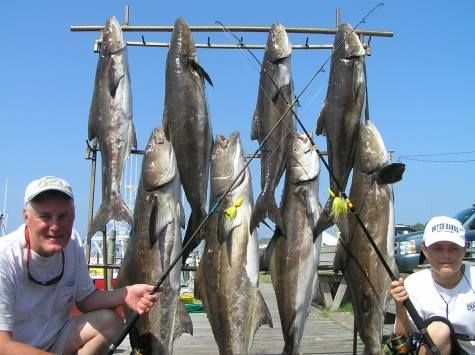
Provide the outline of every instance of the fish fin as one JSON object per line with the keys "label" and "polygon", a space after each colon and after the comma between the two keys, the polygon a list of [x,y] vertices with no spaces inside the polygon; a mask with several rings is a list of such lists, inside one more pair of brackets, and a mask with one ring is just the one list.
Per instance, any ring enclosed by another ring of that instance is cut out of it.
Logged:
{"label": "fish fin", "polygon": [[401,163],[392,163],[387,165],[386,165],[381,168],[377,171],[376,180],[378,184],[392,184],[397,182],[401,180],[403,176],[405,169],[405,164]]}
{"label": "fish fin", "polygon": [[261,259],[264,265],[261,265],[260,268],[262,270],[264,269],[269,270],[270,268],[270,264],[271,260],[277,241],[278,238],[282,236],[282,235],[278,229],[279,228],[277,228],[274,233],[266,248],[264,252],[263,258]]}
{"label": "fish fin", "polygon": [[97,135],[96,130],[94,123],[95,121],[90,113],[89,117],[88,124],[88,140],[92,141],[90,140],[96,139]]}
{"label": "fish fin", "polygon": [[256,202],[253,210],[251,215],[250,226],[250,232],[252,233],[257,226],[262,221],[267,217],[271,219],[281,231],[285,236],[285,229],[282,217],[280,211],[274,198],[270,195],[266,195],[261,193],[258,198]]}
{"label": "fish fin", "polygon": [[197,299],[204,301],[204,297],[206,296],[206,292],[207,291],[203,290],[204,284],[204,276],[203,263],[199,263],[195,274],[194,287],[194,297]]}
{"label": "fish fin", "polygon": [[264,324],[266,324],[271,328],[273,328],[273,322],[269,310],[260,290],[258,289],[256,290],[257,294],[257,305],[256,314],[258,318],[256,323],[256,327],[254,330],[254,334],[260,326]]}
{"label": "fish fin", "polygon": [[179,298],[177,302],[177,307],[175,319],[175,323],[173,337],[174,340],[182,334],[187,333],[193,336],[193,326],[192,321],[184,305]]}
{"label": "fish fin", "polygon": [[172,224],[174,220],[173,211],[169,204],[170,203],[165,203],[159,211],[158,206],[158,199],[155,197],[154,199],[151,216],[149,237],[150,239],[150,247],[152,248],[159,238],[161,234],[165,231],[168,225]]}
{"label": "fish fin", "polygon": [[167,109],[165,106],[164,111],[164,112],[162,120],[162,125],[165,136],[167,140],[171,142],[171,140],[169,132],[169,119],[167,113]]}
{"label": "fish fin", "polygon": [[194,71],[196,71],[198,74],[202,79],[202,80],[206,80],[212,87],[214,87],[212,81],[210,77],[203,67],[200,65],[196,59],[196,57],[192,57],[194,58],[190,59],[191,65]]}
{"label": "fish fin", "polygon": [[103,200],[100,207],[93,220],[89,229],[88,236],[91,237],[97,232],[104,231],[107,223],[111,220],[120,221],[124,221],[130,225],[134,224],[133,223],[133,218],[129,209],[124,201],[120,195],[113,195],[113,198],[109,201]]}
{"label": "fish fin", "polygon": [[120,81],[125,77],[125,73],[124,68],[122,61],[122,58],[113,55],[112,57],[111,55],[111,63],[109,67],[109,92],[112,97],[115,97],[116,93],[117,90],[120,84]]}
{"label": "fish fin", "polygon": [[331,216],[332,199],[328,199],[326,204],[319,217],[316,222],[315,226],[313,229],[313,241],[315,242],[318,237],[322,234],[322,232],[334,225],[334,222]]}
{"label": "fish fin", "polygon": [[133,121],[131,121],[130,131],[129,134],[129,138],[130,146],[134,148],[135,150],[137,147],[137,143],[136,132],[135,127]]}
{"label": "fish fin", "polygon": [[134,351],[133,350],[132,354],[137,354],[139,350],[137,350],[142,348],[141,340],[140,342],[140,336],[137,328],[135,325],[131,327],[129,333],[129,341],[132,348],[133,349],[138,349]]}
{"label": "fish fin", "polygon": [[[196,214],[196,211],[192,211],[188,222],[183,243],[183,245],[187,244],[206,216],[206,212],[202,211]],[[183,252],[183,256],[182,261],[183,265],[185,264],[187,259],[190,254],[200,243],[202,239],[202,231],[200,231],[193,239],[188,246],[184,247]]]}
{"label": "fish fin", "polygon": [[316,133],[318,136],[321,135],[325,136],[327,135],[326,128],[326,111],[327,111],[325,103],[324,104],[320,113],[318,120],[317,119]]}
{"label": "fish fin", "polygon": [[316,198],[310,194],[310,193],[307,189],[303,188],[300,192],[300,196],[302,200],[302,202],[305,207],[307,219],[308,219],[311,226],[314,226],[316,223],[315,217],[318,211],[318,206]]}
{"label": "fish fin", "polygon": [[184,229],[186,224],[185,218],[185,214],[183,206],[180,202],[178,205],[179,210],[179,214],[180,218],[179,219],[181,228]]}
{"label": "fish fin", "polygon": [[254,113],[251,129],[251,140],[260,140],[260,132],[262,132],[261,121],[260,115]]}
{"label": "fish fin", "polygon": [[346,265],[348,256],[346,251],[344,247],[341,244],[345,242],[339,239],[336,249],[333,262],[333,268],[334,272],[339,272],[345,270]]}
{"label": "fish fin", "polygon": [[240,209],[244,201],[244,197],[240,197],[229,206],[231,207],[225,208],[220,217],[219,225],[221,226],[220,231],[218,238],[219,242],[223,242],[229,239],[228,237],[232,232],[235,228],[239,227],[242,223],[242,214],[240,213]]}
{"label": "fish fin", "polygon": [[273,74],[271,79],[272,81],[268,95],[274,103],[278,100],[279,96],[283,98],[287,97],[285,94],[286,91],[293,92],[293,85],[290,74],[288,76],[286,65],[281,65],[279,64],[287,59],[283,58],[276,61],[272,62],[274,65],[278,65],[277,70],[273,71]]}

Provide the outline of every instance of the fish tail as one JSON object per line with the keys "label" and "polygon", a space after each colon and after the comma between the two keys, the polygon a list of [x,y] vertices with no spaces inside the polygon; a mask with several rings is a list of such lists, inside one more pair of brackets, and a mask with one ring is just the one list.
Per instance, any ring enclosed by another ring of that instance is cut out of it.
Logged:
{"label": "fish tail", "polygon": [[321,233],[333,225],[334,223],[333,219],[331,215],[332,202],[330,198],[326,204],[315,225],[312,232],[313,232],[313,238],[314,242],[315,242],[317,238],[321,235]]}
{"label": "fish tail", "polygon": [[258,288],[257,291],[257,308],[258,306],[257,312],[258,320],[256,325],[255,332],[262,324],[266,324],[271,328],[273,328],[273,323],[269,310],[260,290]]}
{"label": "fish tail", "polygon": [[173,337],[175,339],[184,333],[189,333],[187,334],[193,335],[193,328],[192,321],[184,305],[180,299],[178,299],[176,315],[176,319]]}
{"label": "fish tail", "polygon": [[251,234],[261,221],[268,217],[273,221],[278,229],[285,235],[284,223],[279,209],[275,200],[272,195],[261,194],[258,198],[253,209],[251,216],[250,224],[250,228]]}
{"label": "fish tail", "polygon": [[203,210],[198,213],[192,210],[187,226],[183,243],[184,247],[182,257],[182,264],[185,265],[187,259],[190,254],[200,243],[202,239],[202,232],[200,231],[189,244],[190,245],[185,246],[198,228],[201,223],[207,215]]}
{"label": "fish tail", "polygon": [[97,232],[104,231],[107,223],[111,220],[124,221],[131,225],[133,224],[133,218],[131,213],[129,209],[124,201],[120,195],[116,195],[110,200],[103,201],[91,224],[88,235],[91,237]]}

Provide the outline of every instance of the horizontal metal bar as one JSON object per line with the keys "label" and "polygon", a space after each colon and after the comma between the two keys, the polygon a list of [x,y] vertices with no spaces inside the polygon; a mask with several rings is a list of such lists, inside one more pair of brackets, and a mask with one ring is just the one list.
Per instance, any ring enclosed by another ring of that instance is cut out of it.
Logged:
{"label": "horizontal metal bar", "polygon": [[[173,26],[146,25],[122,25],[122,31],[127,32],[173,32]],[[336,33],[337,29],[335,28],[323,28],[301,27],[286,27],[286,32],[289,33],[312,34],[323,34],[332,35]],[[233,32],[269,32],[271,28],[270,26],[226,26],[226,30]],[[102,25],[70,25],[70,31],[75,32],[87,32],[102,31],[105,27]],[[393,37],[394,33],[389,31],[371,30],[358,29],[354,32],[365,36],[386,37]],[[222,32],[225,30],[220,26],[190,26],[190,30],[193,32]]]}
{"label": "horizontal metal bar", "polygon": [[[251,49],[265,49],[266,47],[265,45],[253,44],[246,44],[242,46],[238,44],[219,44],[211,43],[207,44],[203,43],[194,44],[196,48],[202,48],[225,49],[240,49],[244,48]],[[127,41],[127,46],[139,46],[162,47],[169,47],[170,43],[168,42],[153,42],[145,41],[147,42],[139,41]],[[294,49],[333,49],[333,45],[292,45],[293,50]]]}
{"label": "horizontal metal bar", "polygon": [[88,264],[88,268],[98,268],[115,269],[120,269],[121,265],[119,264]]}

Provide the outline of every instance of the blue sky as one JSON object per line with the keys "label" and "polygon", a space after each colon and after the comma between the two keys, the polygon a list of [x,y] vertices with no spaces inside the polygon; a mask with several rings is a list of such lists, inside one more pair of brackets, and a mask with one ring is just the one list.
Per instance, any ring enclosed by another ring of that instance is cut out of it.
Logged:
{"label": "blue sky", "polygon": [[[28,1],[6,2],[2,7],[3,41],[2,46],[0,100],[0,209],[4,209],[5,185],[8,179],[7,210],[9,214],[8,231],[20,225],[24,188],[28,182],[43,175],[56,175],[68,180],[75,190],[77,211],[76,227],[83,236],[86,232],[90,163],[84,159],[88,114],[92,95],[97,56],[92,49],[98,34],[91,32],[69,32],[70,25],[102,25],[112,14],[123,22],[125,5],[130,5],[130,25],[172,25],[180,15],[191,25],[212,25],[217,19],[227,25],[255,25],[268,26],[277,21],[291,27],[335,27],[335,8],[340,8],[343,22],[358,23],[377,2],[369,1],[243,1],[228,3],[217,1],[160,2],[156,1],[92,1],[68,2],[55,0],[46,2]],[[397,161],[401,156],[475,151],[474,87],[475,83],[473,36],[472,26],[475,1],[438,2],[400,0],[384,2],[359,28],[394,31],[394,38],[375,37],[371,40],[372,54],[367,60],[369,95],[371,116]],[[451,215],[475,202],[473,183],[475,153],[418,158],[428,160],[465,160],[458,163],[417,161],[404,159],[406,170],[403,180],[394,186],[397,223],[424,223],[431,215],[444,214]],[[243,51],[198,49],[199,60],[212,78],[215,87],[207,90],[214,136],[219,133],[227,135],[239,129],[245,150],[250,153],[257,149],[257,142],[250,142],[250,128],[257,97],[259,69],[249,54]],[[129,51],[134,107],[134,120],[140,149],[144,148],[153,127],[160,126],[163,109],[165,64],[167,49],[132,47]],[[295,51],[292,60],[295,94],[299,93],[330,54],[329,50]],[[301,98],[298,113],[308,130],[313,130],[327,89],[328,77],[324,72],[318,76]],[[321,170],[320,196],[323,205],[327,198],[328,172]],[[267,34],[242,34],[245,43],[265,43]],[[169,41],[171,33],[144,33],[147,41]],[[333,36],[310,35],[309,44],[332,44]],[[236,43],[229,35],[212,33],[211,42]],[[259,163],[253,164],[254,196],[259,194]],[[305,44],[306,35],[289,35],[293,44]],[[195,43],[205,43],[208,35],[195,33]],[[141,33],[125,34],[128,40],[139,41]],[[320,136],[315,140],[322,151],[326,149],[325,140]],[[261,60],[264,51],[255,49],[254,54]]]}

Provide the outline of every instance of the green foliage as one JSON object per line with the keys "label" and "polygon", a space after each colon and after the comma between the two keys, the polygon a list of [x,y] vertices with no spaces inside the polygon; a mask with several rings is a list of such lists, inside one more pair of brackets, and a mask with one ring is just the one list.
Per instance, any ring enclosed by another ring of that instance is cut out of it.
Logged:
{"label": "green foliage", "polygon": [[413,228],[417,231],[423,231],[424,229],[424,224],[420,223],[416,223],[416,224],[409,226]]}

